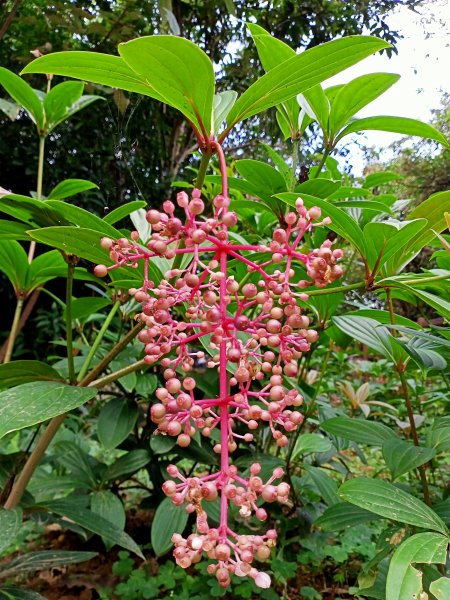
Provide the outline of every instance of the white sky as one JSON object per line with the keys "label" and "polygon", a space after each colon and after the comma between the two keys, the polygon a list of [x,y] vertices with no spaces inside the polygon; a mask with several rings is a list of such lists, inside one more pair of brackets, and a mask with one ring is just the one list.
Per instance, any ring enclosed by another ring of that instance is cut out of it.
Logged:
{"label": "white sky", "polygon": [[[405,8],[400,7],[386,20],[392,28],[400,31],[405,38],[397,43],[398,54],[389,59],[385,54],[371,56],[351,68],[327,81],[326,85],[347,82],[356,77],[371,72],[387,72],[400,74],[402,78],[386,92],[360,112],[358,116],[365,117],[379,115],[389,115],[409,117],[428,122],[430,118],[430,110],[440,106],[441,91],[450,92],[450,3],[446,0],[430,0],[425,6],[420,8],[420,15]],[[387,133],[370,131],[358,137],[365,145],[383,148],[404,136]],[[363,167],[362,154],[352,145],[354,175],[360,175]],[[389,151],[383,155],[389,157]]]}

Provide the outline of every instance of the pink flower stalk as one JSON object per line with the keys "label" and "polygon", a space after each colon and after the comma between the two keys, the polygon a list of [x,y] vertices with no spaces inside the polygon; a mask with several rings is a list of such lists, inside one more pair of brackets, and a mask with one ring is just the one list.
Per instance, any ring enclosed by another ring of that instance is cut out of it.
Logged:
{"label": "pink flower stalk", "polygon": [[[99,265],[94,270],[99,277],[118,266],[137,267],[141,260],[144,265],[143,287],[129,291],[142,306],[140,318],[147,326],[137,336],[145,346],[145,363],[152,365],[160,361],[166,385],[155,390],[158,402],[151,406],[151,418],[157,425],[157,432],[175,437],[181,447],[187,447],[198,429],[204,437],[210,437],[216,428],[220,430],[220,440],[213,449],[220,456],[220,469],[214,474],[185,478],[174,464],[167,469],[171,479],[164,483],[163,490],[176,506],[185,505],[187,511],[197,515],[197,531],[185,539],[179,533],[173,536],[175,561],[184,569],[199,561],[204,552],[213,561],[208,568],[223,588],[229,585],[231,575],[250,576],[260,588],[270,587],[270,577],[252,566],[254,560],[265,561],[276,542],[276,531],[271,529],[262,536],[236,534],[228,525],[228,507],[235,504],[243,518],[253,514],[260,522],[267,519],[267,511],[256,502],[288,502],[289,484],[274,482],[285,474],[278,467],[266,483],[258,475],[262,466],[253,463],[248,479],[241,477],[230,459],[239,439],[251,443],[255,430],[267,423],[278,447],[287,447],[287,433],[295,430],[304,419],[298,410],[304,399],[296,389],[286,389],[282,378],[298,376],[298,360],[318,338],[317,332],[309,328],[310,321],[298,305],[298,300],[307,300],[306,288],[311,285],[322,287],[342,276],[342,268],[336,263],[342,256],[342,250],[332,250],[328,240],[309,254],[302,253],[300,247],[304,234],[316,226],[330,223],[317,206],[307,210],[299,197],[294,210],[285,214],[285,223],[275,229],[269,245],[249,245],[234,243],[228,229],[238,223],[237,215],[230,210],[224,157],[220,145],[214,143],[220,158],[223,184],[222,193],[213,199],[213,216],[206,217],[200,190],[194,189],[190,199],[184,191],[177,194],[177,204],[185,212],[185,222],[175,216],[176,206],[168,200],[163,203],[163,211],[149,210],[146,219],[152,226],[151,238],[146,247],[139,243],[139,233],[132,232],[132,240],[103,238],[101,242],[115,264],[110,267]],[[197,359],[206,359],[205,351],[197,348],[201,339],[208,350],[207,367],[219,371],[219,396],[212,398],[197,398],[195,379],[189,375]],[[148,279],[148,264],[155,256],[170,260],[186,254],[191,255],[187,265],[169,269],[158,286]],[[220,496],[220,522],[217,528],[209,528],[202,501],[213,501]],[[227,273],[229,260],[243,264],[253,281],[242,284]],[[298,279],[295,262],[304,264],[310,280]],[[268,254],[266,260],[258,264],[252,257],[255,252]],[[239,424],[245,425],[249,431],[241,435]]]}

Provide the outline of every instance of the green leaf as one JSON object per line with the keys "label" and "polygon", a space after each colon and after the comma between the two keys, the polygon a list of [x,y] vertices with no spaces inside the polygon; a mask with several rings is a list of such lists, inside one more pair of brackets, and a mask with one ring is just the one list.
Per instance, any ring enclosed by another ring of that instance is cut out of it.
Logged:
{"label": "green leaf", "polygon": [[[91,316],[95,313],[111,304],[110,298],[98,297],[86,297],[72,300],[72,320],[83,320]],[[64,319],[66,314],[64,311]]]}
{"label": "green leaf", "polygon": [[0,240],[0,269],[8,278],[17,294],[26,292],[26,283],[29,266],[26,252],[18,242],[13,240]]}
{"label": "green leaf", "polygon": [[329,125],[330,137],[334,138],[341,128],[345,126],[351,117],[382,94],[399,80],[400,76],[395,74],[383,73],[370,73],[356,78],[340,88],[333,100],[329,120]]}
{"label": "green leaf", "polygon": [[444,523],[433,510],[418,499],[386,481],[372,479],[364,477],[359,477],[346,482],[340,488],[338,494],[342,499],[388,519],[443,533],[447,535],[447,529]]}
{"label": "green leaf", "polygon": [[372,173],[365,178],[364,187],[371,189],[392,181],[403,179],[403,176],[393,172],[387,171],[379,171],[381,172]]}
{"label": "green leaf", "polygon": [[430,125],[417,120],[403,117],[391,116],[375,116],[355,120],[345,127],[336,138],[336,142],[341,140],[344,137],[352,133],[369,130],[378,130],[396,133],[404,134],[408,136],[416,136],[434,140],[448,148],[449,144],[445,136]]}
{"label": "green leaf", "polygon": [[111,400],[103,407],[99,415],[97,423],[97,433],[100,441],[106,449],[112,449],[117,447],[120,443],[126,439],[136,423],[139,414],[139,410],[136,402],[131,402],[127,399],[118,397]]}
{"label": "green leaf", "polygon": [[425,533],[419,533],[410,537],[399,546],[394,553],[390,563],[386,584],[386,600],[398,600],[404,598],[418,598],[423,589],[422,582],[422,573],[411,565],[414,563],[441,564],[445,564],[447,552],[448,538],[435,533],[427,532]]}
{"label": "green leaf", "polygon": [[447,600],[450,596],[450,578],[446,577],[441,577],[431,583],[429,590],[431,594],[435,596],[437,600]]}
{"label": "green leaf", "polygon": [[109,213],[103,218],[103,221],[111,225],[113,225],[132,213],[133,212],[143,208],[146,206],[146,202],[137,200],[138,201],[133,201],[121,206],[120,206]]}
{"label": "green leaf", "polygon": [[163,101],[162,97],[156,93],[146,80],[131,69],[123,59],[119,57],[95,52],[75,51],[68,52],[55,52],[39,58],[28,64],[23,70],[22,74],[35,73],[53,74],[70,77],[146,95]]}
{"label": "green leaf", "polygon": [[88,561],[97,556],[95,552],[82,551],[51,550],[47,551],[41,551],[29,552],[23,555],[16,557],[8,563],[6,568],[0,572],[0,577],[7,577],[16,576],[22,573],[31,573],[31,572],[48,570],[56,567]]}
{"label": "green leaf", "polygon": [[329,134],[330,102],[321,85],[319,84],[304,92],[304,98],[315,115],[325,137],[328,138]]}
{"label": "green leaf", "polygon": [[357,418],[341,417],[334,417],[321,423],[320,427],[326,432],[357,443],[378,446],[382,446],[386,441],[398,439],[395,433],[388,427],[380,423]]}
{"label": "green leaf", "polygon": [[390,45],[371,36],[350,36],[345,38],[325,43],[305,51],[283,62],[272,69],[248,88],[244,94],[238,99],[228,116],[228,130],[237,123],[266,109],[286,101],[358,62],[364,58]]}
{"label": "green leaf", "polygon": [[95,533],[114,545],[116,544],[136,554],[143,559],[145,559],[139,547],[129,535],[103,517],[78,505],[76,498],[72,499],[56,500],[46,501],[44,507],[54,513],[67,518],[91,532]]}
{"label": "green leaf", "polygon": [[16,537],[22,526],[22,510],[19,506],[18,508],[7,510],[0,508],[0,555],[11,545],[14,543]]}
{"label": "green leaf", "polygon": [[209,136],[212,132],[212,117],[214,93],[214,72],[212,63],[204,52],[192,42],[177,36],[170,36],[159,35],[139,38],[119,45],[119,53],[131,69],[146,80],[147,85],[156,92],[156,98],[178,109],[205,136]]}
{"label": "green leaf", "polygon": [[150,446],[154,454],[167,454],[174,447],[176,443],[176,439],[170,436],[156,435],[152,435],[150,439]]}
{"label": "green leaf", "polygon": [[44,99],[45,125],[46,132],[50,133],[57,125],[68,117],[68,108],[81,97],[85,84],[81,82],[67,81],[54,86],[46,95]]}
{"label": "green leaf", "polygon": [[15,194],[9,194],[2,197],[0,203],[0,211],[9,215],[19,220],[33,225],[37,225],[41,227],[56,225],[66,225],[70,223],[55,211],[50,208],[45,202],[35,199]]}
{"label": "green leaf", "polygon": [[29,240],[29,236],[26,232],[29,227],[26,224],[0,219],[0,240],[20,240],[24,241]]}
{"label": "green leaf", "polygon": [[48,199],[61,200],[75,195],[82,192],[92,189],[98,189],[97,185],[87,180],[81,179],[68,179],[58,183],[54,189],[49,193]]}
{"label": "green leaf", "polygon": [[92,512],[97,514],[108,521],[117,526],[120,530],[124,529],[126,521],[126,516],[123,504],[117,495],[116,495],[109,490],[99,490],[93,492],[91,495],[91,508]]}
{"label": "green leaf", "polygon": [[172,502],[170,498],[165,498],[158,507],[155,513],[151,529],[151,543],[156,556],[161,556],[167,552],[172,546],[171,538],[174,533],[182,533],[187,523],[188,518],[188,514],[183,506],[175,506]]}
{"label": "green leaf", "polygon": [[298,437],[297,441],[292,454],[292,459],[295,459],[299,455],[303,455],[318,452],[328,452],[332,447],[330,440],[316,433],[304,433]]}
{"label": "green leaf", "polygon": [[96,395],[96,389],[71,386],[58,382],[35,381],[23,384],[7,390],[0,393],[0,438],[10,432],[37,424],[69,411],[82,405]]}
{"label": "green leaf", "polygon": [[108,467],[103,476],[103,481],[114,481],[118,479],[123,479],[130,475],[138,471],[149,463],[151,458],[149,453],[146,449],[131,450],[118,459]]}
{"label": "green leaf", "polygon": [[406,353],[400,348],[392,343],[393,336],[388,329],[373,319],[354,315],[345,315],[333,317],[333,321],[341,330],[352,338],[380,353],[385,357],[395,362]]}
{"label": "green leaf", "polygon": [[228,114],[232,107],[235,102],[238,95],[236,91],[228,90],[215,94],[214,98],[213,113],[214,132],[217,133],[223,123],[226,119]]}
{"label": "green leaf", "polygon": [[122,237],[120,232],[102,219],[91,212],[82,208],[65,202],[61,200],[56,200],[50,199],[45,201],[45,204],[72,223],[77,226],[93,230],[98,231],[104,235],[117,239]]}
{"label": "green leaf", "polygon": [[0,365],[0,389],[5,389],[29,382],[42,381],[60,381],[61,377],[58,372],[49,365],[40,361],[28,360],[19,360]]}
{"label": "green leaf", "polygon": [[235,166],[237,171],[242,177],[250,182],[256,189],[260,189],[269,195],[273,195],[281,191],[286,190],[286,183],[281,173],[270,165],[261,161],[249,159],[236,161]]}
{"label": "green leaf", "polygon": [[450,450],[450,425],[446,425],[445,422],[441,424],[438,419],[434,424],[432,428],[428,430],[427,439],[427,446],[435,449],[437,454],[445,451]]}
{"label": "green leaf", "polygon": [[14,100],[25,109],[28,115],[40,130],[44,127],[44,113],[42,104],[36,92],[24,81],[20,77],[3,67],[0,67],[0,83]]}
{"label": "green leaf", "polygon": [[341,502],[337,494],[338,486],[337,481],[325,473],[322,469],[305,464],[303,466],[326,503],[331,506]]}
{"label": "green leaf", "polygon": [[326,509],[324,513],[313,523],[327,531],[337,531],[350,526],[354,526],[366,522],[377,520],[379,517],[372,512],[346,502],[341,502],[335,504]]}
{"label": "green leaf", "polygon": [[399,439],[392,439],[384,443],[382,447],[383,456],[394,480],[401,475],[430,461],[435,456],[436,452],[433,448],[419,447]]}
{"label": "green leaf", "polygon": [[394,277],[384,279],[380,281],[381,285],[385,283],[391,287],[402,289],[409,292],[427,304],[431,306],[440,314],[450,320],[450,302],[439,296],[418,288],[417,285],[408,285],[401,280],[401,276],[397,279],[394,275]]}

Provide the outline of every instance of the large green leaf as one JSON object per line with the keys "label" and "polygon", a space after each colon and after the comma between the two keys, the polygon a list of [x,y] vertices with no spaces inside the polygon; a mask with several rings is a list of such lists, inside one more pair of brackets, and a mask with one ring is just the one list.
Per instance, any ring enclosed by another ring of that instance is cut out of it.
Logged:
{"label": "large green leaf", "polygon": [[120,206],[109,213],[102,219],[111,225],[113,225],[119,221],[126,217],[135,211],[143,208],[147,205],[145,201],[136,200]]}
{"label": "large green leaf", "polygon": [[13,543],[22,526],[22,509],[19,507],[15,509],[7,510],[0,508],[0,555]]}
{"label": "large green leaf", "polygon": [[68,52],[55,52],[39,58],[31,62],[23,69],[22,73],[45,73],[66,76],[141,94],[150,96],[162,101],[164,100],[148,83],[145,79],[132,70],[122,58],[95,52],[76,51]]}
{"label": "large green leaf", "polygon": [[113,481],[117,479],[121,479],[136,472],[149,463],[151,457],[149,452],[144,449],[136,449],[128,452],[119,458],[107,468],[103,476],[103,481]]}
{"label": "large green leaf", "polygon": [[42,201],[32,198],[15,194],[8,194],[0,198],[0,211],[9,215],[21,221],[42,227],[57,225],[69,225],[68,221],[48,206]]}
{"label": "large green leaf", "polygon": [[57,124],[64,120],[67,114],[68,107],[81,97],[85,85],[81,82],[68,81],[60,83],[52,88],[48,94],[44,97],[45,125],[46,131],[49,132],[53,130]]}
{"label": "large green leaf", "polygon": [[335,505],[341,502],[337,495],[338,485],[337,481],[320,468],[305,464],[304,467],[310,478],[326,503],[329,506]]}
{"label": "large green leaf", "polygon": [[321,423],[320,427],[326,432],[354,442],[376,446],[382,446],[386,441],[398,439],[395,433],[388,427],[380,423],[363,419],[344,417],[334,417]]}
{"label": "large green leaf", "polygon": [[445,212],[450,212],[450,191],[444,191],[433,194],[426,200],[422,202],[408,214],[408,220],[423,219],[427,219],[427,226],[416,233],[414,237],[397,252],[391,259],[392,265],[392,272],[397,272],[403,269],[404,266],[410,262],[423,247],[435,240],[436,234],[445,230],[448,226],[445,217]]}
{"label": "large green leaf", "polygon": [[336,531],[351,526],[359,525],[361,523],[376,520],[380,518],[372,512],[346,502],[341,502],[335,504],[326,509],[324,513],[313,523],[327,531]]}
{"label": "large green leaf", "polygon": [[35,123],[40,131],[44,126],[44,113],[42,104],[36,92],[24,81],[20,77],[3,67],[0,67],[0,83],[12,98],[25,109],[29,116]]}
{"label": "large green leaf", "polygon": [[61,200],[56,200],[50,199],[45,201],[45,204],[72,223],[77,226],[96,231],[99,231],[102,235],[112,237],[113,239],[117,239],[121,237],[121,233],[111,225],[91,212],[82,208],[65,202]]}
{"label": "large green leaf", "polygon": [[336,141],[340,140],[344,137],[352,133],[369,130],[378,130],[403,134],[409,136],[415,136],[435,140],[448,148],[449,144],[445,136],[430,125],[417,120],[403,117],[391,116],[375,116],[355,120],[343,129],[337,137]]}
{"label": "large green leaf", "polygon": [[400,439],[393,439],[385,442],[382,447],[383,456],[388,467],[391,472],[393,480],[394,479],[430,461],[435,456],[436,452],[433,448],[419,447]]}
{"label": "large green leaf", "polygon": [[292,459],[295,459],[298,455],[302,455],[319,452],[328,452],[332,447],[330,440],[316,433],[304,433],[298,437],[297,441],[292,454]]}
{"label": "large green leaf", "polygon": [[110,449],[117,447],[129,434],[136,422],[139,414],[138,406],[135,402],[131,402],[127,399],[118,397],[111,400],[103,407],[97,421],[97,433],[100,441],[105,448]]}
{"label": "large green leaf", "polygon": [[238,99],[228,116],[229,123],[227,131],[235,124],[266,109],[286,101],[351,66],[366,57],[384,48],[389,47],[387,43],[371,36],[350,36],[314,47],[288,59],[272,69],[248,88],[244,94]]}
{"label": "large green leaf", "polygon": [[330,136],[334,138],[341,128],[345,126],[351,117],[352,117],[360,110],[386,91],[390,87],[399,80],[400,76],[398,75],[386,73],[370,73],[356,78],[340,88],[333,100],[329,120],[329,126]]}
{"label": "large green leaf", "polygon": [[172,502],[170,498],[165,498],[158,507],[154,516],[151,529],[151,541],[154,552],[158,556],[165,554],[172,546],[171,538],[174,533],[182,533],[186,525],[188,518],[188,514],[183,506],[175,506]]}
{"label": "large green leaf", "polygon": [[10,432],[37,424],[76,408],[96,396],[96,389],[70,386],[60,382],[44,381],[34,381],[11,388],[0,393],[0,438]]}
{"label": "large green leaf", "polygon": [[118,527],[119,529],[123,530],[126,522],[126,516],[124,507],[122,502],[116,494],[109,490],[100,490],[92,492],[91,496],[91,510]]}
{"label": "large green leaf", "polygon": [[355,315],[343,315],[333,317],[333,322],[345,333],[354,339],[378,352],[387,358],[395,362],[404,355],[404,351],[398,346],[392,343],[393,336],[388,329],[375,320],[367,317],[363,317]]}
{"label": "large green leaf", "polygon": [[91,189],[98,189],[98,186],[92,182],[82,179],[66,179],[55,186],[48,196],[48,199],[57,200],[61,200]]}
{"label": "large green leaf", "polygon": [[422,572],[412,566],[414,563],[441,564],[445,564],[447,555],[447,546],[449,542],[448,537],[435,533],[427,532],[413,535],[401,544],[394,553],[389,568],[386,584],[386,600],[396,600],[414,598],[418,598],[423,589],[422,580]]}
{"label": "large green leaf", "polygon": [[97,514],[80,506],[75,497],[71,499],[52,500],[45,502],[44,507],[54,513],[67,518],[81,526],[89,531],[99,535],[112,544],[116,544],[136,554],[143,559],[144,557],[139,547],[129,535],[108,520]]}
{"label": "large green leaf", "polygon": [[447,535],[447,529],[444,523],[437,514],[420,500],[386,481],[372,479],[364,477],[358,477],[343,484],[340,488],[338,494],[342,499],[391,520],[409,524],[425,529],[430,529]]}
{"label": "large green leaf", "polygon": [[[418,288],[417,285],[408,285],[402,281],[402,275],[397,278],[395,276],[381,280],[379,284],[383,285],[384,284],[392,288],[398,288],[409,292],[427,304],[431,306],[440,314],[450,320],[450,302],[442,297]],[[449,273],[449,280],[450,278],[450,271]]]}
{"label": "large green leaf", "polygon": [[0,219],[0,240],[21,240],[25,241],[30,239],[26,232],[29,227],[23,223],[19,223],[12,221]]}
{"label": "large green leaf", "polygon": [[0,389],[5,389],[29,382],[40,381],[60,381],[61,377],[58,372],[49,365],[42,362],[31,360],[19,360],[0,365]]}
{"label": "large green leaf", "polygon": [[14,240],[0,240],[0,269],[8,278],[17,294],[22,293],[26,291],[27,273],[28,275],[29,265],[26,252],[20,244]]}
{"label": "large green leaf", "polygon": [[139,38],[119,45],[119,53],[133,71],[145,79],[146,83],[154,90],[162,101],[176,108],[194,124],[196,128],[206,136],[212,134],[212,119],[214,92],[214,72],[212,63],[204,52],[197,46],[191,42],[180,37],[159,35]]}

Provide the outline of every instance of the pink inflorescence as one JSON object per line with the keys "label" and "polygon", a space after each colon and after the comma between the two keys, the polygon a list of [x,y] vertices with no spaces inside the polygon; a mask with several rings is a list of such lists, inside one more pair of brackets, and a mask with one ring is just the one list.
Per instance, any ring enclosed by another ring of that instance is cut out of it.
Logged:
{"label": "pink inflorescence", "polygon": [[[165,385],[156,390],[157,402],[151,406],[151,417],[160,433],[176,437],[180,446],[187,447],[197,430],[209,438],[217,427],[221,438],[213,447],[220,456],[220,469],[217,473],[185,478],[175,465],[169,465],[168,472],[173,479],[164,482],[163,491],[176,504],[197,515],[197,531],[186,539],[179,534],[173,536],[175,561],[185,569],[199,560],[204,552],[215,561],[207,568],[223,587],[229,586],[231,574],[251,577],[262,588],[270,586],[270,577],[252,566],[253,559],[266,560],[276,541],[276,532],[272,528],[263,536],[235,534],[228,526],[228,505],[235,505],[243,518],[253,514],[260,521],[267,520],[267,512],[257,502],[259,498],[266,502],[287,502],[290,486],[274,481],[283,477],[283,470],[277,467],[266,483],[258,476],[261,466],[253,463],[248,479],[239,476],[236,467],[230,464],[229,455],[236,449],[238,440],[253,441],[253,432],[266,422],[278,446],[285,447],[288,443],[287,433],[295,430],[304,420],[298,409],[304,400],[296,389],[286,389],[283,379],[298,376],[298,360],[318,337],[297,302],[308,298],[305,289],[312,285],[323,287],[339,278],[343,272],[337,261],[343,256],[340,249],[333,250],[328,240],[307,255],[300,248],[304,234],[316,226],[330,223],[317,206],[307,210],[299,197],[294,210],[286,214],[283,225],[276,228],[268,245],[247,245],[234,242],[227,229],[237,224],[237,215],[229,209],[230,201],[226,194],[214,197],[214,215],[203,217],[205,207],[199,190],[194,189],[190,199],[184,191],[177,194],[177,204],[185,213],[185,222],[175,215],[176,206],[169,199],[163,203],[163,211],[148,210],[147,221],[152,225],[152,236],[146,245],[140,244],[138,232],[132,232],[132,240],[103,238],[101,244],[109,253],[114,266],[97,265],[95,272],[99,277],[118,266],[137,267],[139,260],[144,264],[144,286],[129,291],[142,306],[141,320],[147,326],[137,335],[145,347],[145,362],[150,365],[161,362]],[[204,360],[210,369],[219,368],[220,396],[212,398],[196,398],[196,380],[189,374],[198,360]],[[155,256],[171,260],[177,256],[181,266],[168,269],[158,286],[148,279],[148,264]],[[219,528],[210,528],[202,504],[220,497],[221,514]],[[248,274],[244,284],[228,274],[228,260],[244,263]],[[294,263],[303,263],[309,279],[298,279]],[[255,252],[261,253],[262,262],[255,262]],[[208,350],[207,356],[198,344],[200,340]],[[241,424],[247,427],[248,433],[241,433]]]}

